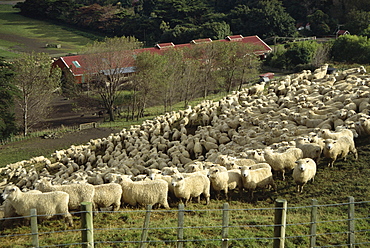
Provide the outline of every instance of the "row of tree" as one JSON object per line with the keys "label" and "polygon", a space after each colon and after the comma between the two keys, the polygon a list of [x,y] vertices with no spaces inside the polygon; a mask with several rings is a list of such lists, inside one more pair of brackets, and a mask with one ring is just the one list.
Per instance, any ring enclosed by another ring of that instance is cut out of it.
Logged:
{"label": "row of tree", "polygon": [[[103,104],[110,116],[110,120],[115,121],[114,108],[125,106],[130,114],[126,117],[131,119],[143,117],[148,106],[163,105],[163,112],[171,111],[172,104],[182,101],[186,107],[192,99],[201,96],[205,97],[211,92],[229,92],[233,90],[238,90],[245,84],[256,80],[262,62],[254,52],[259,49],[250,45],[236,42],[212,42],[181,49],[169,49],[161,55],[148,52],[136,53],[137,48],[142,44],[134,37],[107,38],[104,42],[96,42],[86,47],[85,53],[86,78],[91,92],[100,96]],[[66,93],[68,89],[72,91],[78,88],[74,81],[73,77],[61,81],[62,70],[53,67],[49,55],[42,53],[32,53],[23,55],[10,64],[0,59],[0,140],[20,131],[26,136],[30,128],[48,115],[48,108],[53,92],[60,88]],[[370,40],[365,36],[344,35],[330,42],[320,44],[315,41],[308,41],[292,43],[273,52],[264,63],[274,67],[299,70],[309,68],[313,69],[330,60],[369,64]],[[136,71],[134,75],[127,77],[122,74],[122,68],[132,65],[133,60]],[[123,92],[129,92],[123,102],[118,101],[123,98]]]}
{"label": "row of tree", "polygon": [[[194,46],[193,49],[170,49],[161,55],[148,52],[136,53],[137,48],[143,43],[132,37],[108,38],[102,42],[96,42],[86,47],[84,54],[85,76],[90,94],[100,96],[102,103],[110,117],[110,121],[114,121],[115,117],[114,110],[123,106],[129,110],[130,114],[127,118],[138,118],[143,117],[148,106],[163,106],[163,112],[170,111],[173,104],[183,100],[186,106],[193,98],[201,96],[207,96],[209,92],[231,91],[237,88],[252,78],[256,78],[261,62],[254,53],[257,47],[235,42],[213,42],[206,44]],[[10,64],[3,61],[0,70],[0,109],[0,140],[20,131],[26,136],[33,126],[47,117],[49,109],[48,107],[54,92],[61,88],[65,92],[79,89],[73,78],[67,72],[61,81],[62,72],[59,68],[53,67],[49,55],[42,53],[32,53],[23,55]],[[133,76],[127,77],[121,71],[128,66],[136,67],[136,72]],[[126,93],[125,101],[119,101],[124,98]]]}
{"label": "row of tree", "polygon": [[366,36],[348,35],[344,35],[334,39],[333,39],[324,43],[319,43],[314,40],[301,42],[289,43],[283,46],[276,46],[273,53],[264,61],[265,64],[275,68],[287,69],[299,71],[306,69],[314,69],[329,61],[349,63],[370,64],[370,58],[368,55],[370,52],[370,38]]}
{"label": "row of tree", "polygon": [[97,30],[110,37],[121,36],[133,36],[145,43],[145,46],[152,46],[156,43],[168,42],[181,43],[186,43],[193,39],[204,38],[221,39],[231,34],[241,34],[245,36],[257,35],[264,39],[272,37],[289,37],[298,35],[297,26],[309,23],[310,29],[301,30],[301,35],[323,35],[334,34],[338,28],[347,29],[353,34],[360,34],[365,35],[364,31],[369,28],[370,20],[370,2],[366,0],[338,1],[332,0],[248,0],[129,0],[124,1],[112,0],[91,1],[85,0],[26,0],[19,3],[14,7],[21,9],[21,14],[36,18],[48,18],[91,30]]}
{"label": "row of tree", "polygon": [[[84,51],[84,63],[87,69],[87,74],[93,76],[87,77],[89,88],[99,94],[110,116],[110,120],[114,120],[114,110],[117,106],[117,99],[121,99],[122,89],[131,91],[124,104],[131,114],[130,118],[139,118],[143,116],[148,106],[164,106],[164,112],[171,111],[171,106],[175,103],[183,101],[185,106],[196,97],[206,97],[209,92],[229,92],[236,89],[240,89],[244,83],[257,78],[261,63],[258,56],[253,52],[261,49],[249,44],[234,42],[214,42],[199,44],[190,48],[174,49],[168,49],[162,54],[147,52],[135,53],[135,49],[139,43],[135,38],[108,38],[103,42],[96,42]],[[136,73],[128,78],[121,75],[122,68],[129,66],[133,61]],[[100,71],[104,73],[95,74]]]}

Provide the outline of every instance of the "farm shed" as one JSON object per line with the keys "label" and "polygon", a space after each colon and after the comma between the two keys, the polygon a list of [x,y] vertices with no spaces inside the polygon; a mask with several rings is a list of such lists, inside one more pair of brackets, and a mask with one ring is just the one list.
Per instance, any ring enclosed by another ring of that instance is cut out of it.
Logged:
{"label": "farm shed", "polygon": [[[75,79],[76,83],[85,83],[85,76],[87,72],[85,66],[84,59],[84,55],[75,55],[73,56],[69,56],[61,57],[54,61],[53,65],[61,68],[64,74],[71,73]],[[256,35],[254,36],[243,37],[242,35],[235,35],[233,36],[228,36],[224,39],[218,40],[216,41],[225,42],[240,42],[257,46],[259,48],[255,52],[256,56],[257,55],[262,59],[266,57],[266,54],[270,53],[272,50],[265,42]],[[167,49],[190,47],[197,44],[212,42],[211,38],[202,39],[194,40],[186,44],[173,44],[173,42],[156,44],[154,47],[137,49],[134,52],[135,54],[147,51],[150,52],[160,54]],[[129,73],[134,73],[135,70],[134,65],[134,58],[130,61],[125,61],[125,65],[122,66],[121,70],[124,74]],[[110,71],[111,68],[106,68],[103,72],[105,73]]]}

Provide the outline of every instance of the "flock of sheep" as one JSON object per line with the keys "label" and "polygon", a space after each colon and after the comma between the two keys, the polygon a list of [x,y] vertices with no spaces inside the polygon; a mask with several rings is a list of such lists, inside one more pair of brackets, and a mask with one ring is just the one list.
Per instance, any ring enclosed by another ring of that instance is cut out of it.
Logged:
{"label": "flock of sheep", "polygon": [[209,203],[213,193],[218,200],[221,191],[228,200],[230,191],[238,191],[241,199],[253,200],[256,188],[278,190],[275,180],[285,180],[286,176],[292,176],[300,193],[309,180],[314,180],[317,165],[323,157],[331,168],[337,159],[345,159],[350,152],[357,161],[358,156],[355,144],[355,138],[370,134],[370,76],[363,67],[350,69],[327,75],[327,64],[312,72],[306,69],[300,73],[288,75],[272,81],[268,84],[261,83],[231,94],[216,102],[205,100],[196,106],[175,112],[170,112],[101,139],[95,139],[83,145],[73,145],[68,149],[55,151],[49,159],[42,156],[8,165],[0,170],[3,181],[0,186],[3,190],[3,199],[4,217],[28,216],[30,208],[36,208],[39,214],[47,218],[63,213],[68,223],[73,224],[70,211],[79,209],[81,202],[92,202],[95,210],[107,208],[117,210],[125,204],[133,206],[151,204],[157,204],[167,209],[171,207],[168,203],[182,201],[187,204],[195,197],[200,201],[202,196]]}

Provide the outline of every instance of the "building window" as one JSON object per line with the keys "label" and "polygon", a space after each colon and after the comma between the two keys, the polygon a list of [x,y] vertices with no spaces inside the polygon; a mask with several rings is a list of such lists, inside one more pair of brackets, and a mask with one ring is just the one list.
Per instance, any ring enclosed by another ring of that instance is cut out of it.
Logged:
{"label": "building window", "polygon": [[76,68],[81,68],[81,66],[78,61],[72,61],[73,65],[75,65]]}

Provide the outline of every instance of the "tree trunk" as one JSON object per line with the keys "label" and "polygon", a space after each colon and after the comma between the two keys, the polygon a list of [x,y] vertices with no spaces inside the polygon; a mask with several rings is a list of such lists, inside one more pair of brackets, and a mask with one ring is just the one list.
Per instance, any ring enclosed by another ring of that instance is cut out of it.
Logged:
{"label": "tree trunk", "polygon": [[23,112],[23,133],[25,137],[28,133],[28,128],[27,113],[27,106]]}
{"label": "tree trunk", "polygon": [[108,111],[110,121],[114,122],[114,112],[111,106]]}

